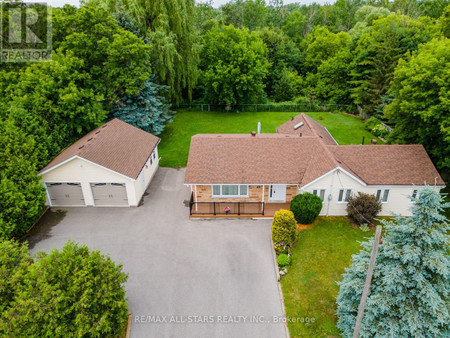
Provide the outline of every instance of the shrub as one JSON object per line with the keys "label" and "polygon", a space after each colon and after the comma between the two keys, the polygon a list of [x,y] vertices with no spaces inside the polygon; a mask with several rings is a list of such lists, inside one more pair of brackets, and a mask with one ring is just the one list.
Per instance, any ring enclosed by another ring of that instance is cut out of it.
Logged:
{"label": "shrub", "polygon": [[375,136],[385,138],[388,136],[389,132],[387,128],[383,125],[381,123],[377,125],[372,129],[372,132]]}
{"label": "shrub", "polygon": [[[4,312],[9,307],[15,296],[18,283],[20,283],[27,272],[28,267],[32,262],[28,252],[28,246],[24,244],[21,244],[13,240],[1,240],[0,243],[0,314]],[[0,336],[3,334],[0,328]]]}
{"label": "shrub", "polygon": [[61,251],[53,250],[49,255],[42,252],[37,254],[35,262],[29,266],[22,282],[17,284],[16,295],[10,307],[3,314],[4,320],[0,320],[0,336],[7,336],[40,337],[57,335],[61,337],[65,336],[116,337],[122,333],[128,316],[128,309],[126,301],[124,286],[128,276],[122,270],[122,265],[117,265],[108,257],[101,255],[99,251],[91,251],[85,246],[80,246],[72,242],[68,242]]}
{"label": "shrub", "polygon": [[384,138],[388,136],[389,132],[387,128],[383,125],[379,119],[375,117],[372,117],[366,121],[365,125],[365,129],[373,133],[375,136]]}
{"label": "shrub", "polygon": [[369,226],[365,225],[361,225],[360,228],[361,231],[365,232],[369,232],[370,230]]}
{"label": "shrub", "polygon": [[304,193],[298,195],[294,197],[290,204],[290,210],[292,211],[297,222],[303,224],[312,224],[319,214],[322,208],[322,200],[317,196],[313,194],[309,193]]}
{"label": "shrub", "polygon": [[[294,216],[292,212],[288,210],[280,210],[275,213],[273,218],[272,227],[272,239],[274,243],[275,248],[278,252],[282,251],[288,251],[289,247],[291,247],[294,242],[296,238],[297,232],[297,227],[296,222]],[[288,248],[286,250],[286,245]]]}
{"label": "shrub", "polygon": [[277,258],[277,262],[280,267],[283,267],[289,265],[291,260],[290,257],[285,254],[280,254]]}
{"label": "shrub", "polygon": [[365,194],[367,193],[358,192],[357,196],[351,196],[348,201],[347,208],[348,217],[352,220],[359,225],[366,223],[372,223],[374,219],[381,210],[382,208],[382,203],[376,200],[375,195]]}
{"label": "shrub", "polygon": [[376,126],[380,124],[380,120],[374,117],[372,117],[366,121],[365,124],[365,129],[369,131],[373,131],[371,130]]}

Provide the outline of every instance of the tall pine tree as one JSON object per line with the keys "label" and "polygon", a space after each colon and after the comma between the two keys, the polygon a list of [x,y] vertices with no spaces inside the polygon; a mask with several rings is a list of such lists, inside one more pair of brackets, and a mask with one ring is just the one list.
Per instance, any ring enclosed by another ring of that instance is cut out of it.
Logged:
{"label": "tall pine tree", "polygon": [[155,135],[161,134],[166,124],[171,121],[175,112],[170,110],[170,105],[166,103],[166,99],[162,95],[167,91],[167,87],[158,84],[154,82],[154,76],[150,76],[152,77],[146,82],[144,87],[139,94],[135,95],[126,96],[118,103],[113,111],[113,117],[117,118],[123,121]]}
{"label": "tall pine tree", "polygon": [[[409,217],[396,216],[394,220],[384,222],[386,234],[380,246],[369,294],[364,313],[360,335],[362,337],[441,337],[448,336],[450,332],[450,261],[448,253],[450,237],[448,234],[450,227],[443,213],[444,208],[450,207],[450,203],[444,203],[441,195],[432,188],[427,187],[420,190],[417,198],[411,198],[413,215]],[[359,254],[353,256],[353,265],[345,272],[337,299],[338,326],[345,337],[351,337],[355,324],[373,244],[373,240],[365,243]]]}

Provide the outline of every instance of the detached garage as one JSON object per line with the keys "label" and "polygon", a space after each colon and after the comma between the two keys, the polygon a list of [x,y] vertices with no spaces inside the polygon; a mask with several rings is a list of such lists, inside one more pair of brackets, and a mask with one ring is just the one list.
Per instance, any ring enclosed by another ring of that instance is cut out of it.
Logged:
{"label": "detached garage", "polygon": [[137,206],[157,169],[159,165],[158,148],[159,138],[126,123],[118,119],[114,119],[91,132],[67,148],[39,172],[47,192],[47,205],[52,206],[89,206],[120,207]]}

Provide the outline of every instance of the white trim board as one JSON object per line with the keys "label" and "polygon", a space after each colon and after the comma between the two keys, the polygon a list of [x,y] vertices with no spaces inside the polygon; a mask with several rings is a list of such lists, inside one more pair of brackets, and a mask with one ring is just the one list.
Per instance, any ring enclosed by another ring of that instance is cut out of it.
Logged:
{"label": "white trim board", "polygon": [[41,173],[36,174],[39,176],[41,176],[65,164],[75,159],[79,159],[91,164],[123,177],[134,182],[136,179],[130,177],[113,170],[105,167],[101,165],[86,159],[77,155],[74,156],[48,169]]}
{"label": "white trim board", "polygon": [[333,169],[319,177],[303,186],[300,187],[301,190],[305,190],[304,189],[319,181],[323,178],[337,171],[341,171],[359,183],[364,186],[367,186],[367,184],[363,181],[359,179],[342,168],[341,167],[337,167]]}

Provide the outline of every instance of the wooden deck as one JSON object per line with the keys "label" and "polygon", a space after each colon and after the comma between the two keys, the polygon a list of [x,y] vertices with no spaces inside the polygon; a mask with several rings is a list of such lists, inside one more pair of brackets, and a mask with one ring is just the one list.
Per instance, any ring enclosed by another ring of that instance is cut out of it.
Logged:
{"label": "wooden deck", "polygon": [[211,204],[197,204],[197,209],[195,205],[192,208],[192,214],[189,216],[192,218],[256,218],[273,217],[276,211],[281,209],[285,209],[289,210],[289,203],[264,203],[264,215],[262,212],[262,203],[251,205],[241,205],[239,215],[237,210],[231,210],[229,215],[222,210],[222,206],[216,206],[216,214],[213,212]]}

